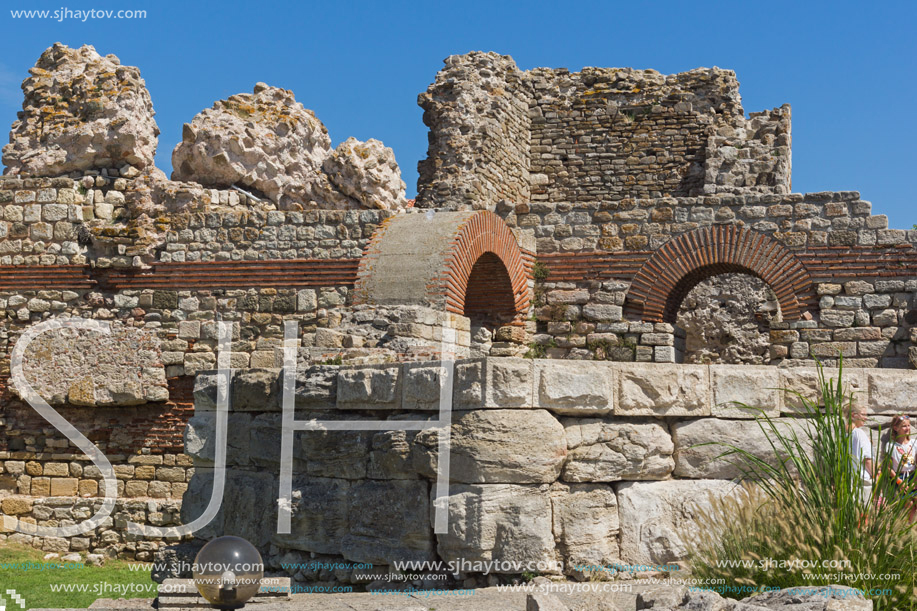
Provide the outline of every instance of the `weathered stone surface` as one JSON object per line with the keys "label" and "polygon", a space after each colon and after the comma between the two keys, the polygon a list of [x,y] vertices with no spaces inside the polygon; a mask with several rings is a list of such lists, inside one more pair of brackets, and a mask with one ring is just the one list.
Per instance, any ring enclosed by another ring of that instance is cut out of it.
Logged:
{"label": "weathered stone surface", "polygon": [[583,572],[577,565],[608,566],[619,559],[617,536],[619,526],[616,497],[611,487],[599,484],[578,484],[566,485],[558,483],[551,487],[552,510],[554,534],[558,549],[565,560],[565,573]]}
{"label": "weathered stone surface", "polygon": [[[450,481],[465,483],[549,483],[555,481],[559,475],[567,453],[567,444],[564,434],[564,427],[546,410],[477,410],[454,413],[450,442]],[[432,429],[418,433],[416,441],[415,467],[424,475],[434,478],[438,459],[437,432]]]}
{"label": "weathered stone surface", "polygon": [[[225,501],[212,521],[194,534],[204,540],[224,535],[235,535],[246,539],[256,546],[264,546],[270,541],[276,526],[277,489],[272,473],[243,471],[227,468],[224,499],[232,499],[231,503]],[[214,482],[214,473],[212,469],[196,468],[182,501],[181,518],[183,524],[188,524],[203,513],[209,501]]]}
{"label": "weathered stone surface", "polygon": [[[781,377],[781,388],[783,392],[783,405],[781,409],[782,413],[799,413],[804,411],[800,395],[808,401],[814,401],[821,404],[822,393],[819,385],[817,368],[796,367],[791,369],[780,369]],[[842,378],[846,394],[852,393],[854,404],[862,404],[866,400],[867,380],[863,371],[852,368],[844,368]],[[825,381],[833,380],[836,385],[838,369],[824,368],[824,377]]]}
{"label": "weathered stone surface", "polygon": [[345,480],[322,477],[295,478],[292,489],[292,503],[291,532],[287,534],[274,533],[271,540],[273,544],[281,547],[325,554],[341,554],[341,542],[348,531],[348,493],[352,484]]}
{"label": "weathered stone surface", "polygon": [[321,168],[323,160],[331,154],[331,142],[324,125],[295,99],[292,92],[258,82],[252,94],[237,94],[216,102],[212,108],[203,110],[183,129],[182,140],[172,153],[173,180],[197,182],[207,187],[228,187],[233,185],[256,190],[284,208],[290,208],[294,203],[307,201],[314,189],[318,189],[322,179]]}
{"label": "weathered stone surface", "polygon": [[58,176],[76,170],[118,167],[128,164],[140,169],[152,167],[159,131],[153,118],[153,105],[138,68],[122,65],[115,55],[100,56],[92,46],[85,45],[75,50],[57,42],[43,53],[22,86],[25,97],[22,112],[11,128],[10,143],[3,148],[3,161],[9,175]]}
{"label": "weathered stone surface", "polygon": [[[295,389],[295,407],[303,409],[323,409],[335,406],[337,395],[337,380],[338,366],[329,366],[318,365],[297,370]],[[282,388],[282,374],[279,382]]]}
{"label": "weathered stone surface", "polygon": [[913,412],[917,404],[917,371],[905,370],[870,370],[867,375],[868,381],[868,408],[875,412]]}
{"label": "weathered stone surface", "polygon": [[324,477],[332,477],[353,480],[361,479],[367,477],[367,465],[372,434],[368,431],[346,431],[304,431],[296,434],[294,443],[298,441],[302,447],[302,457],[306,461],[305,472],[309,475]]}
{"label": "weathered stone surface", "polygon": [[439,361],[435,362],[405,363],[403,367],[403,385],[402,408],[418,410],[436,410],[440,408],[442,376],[443,368]]}
{"label": "weathered stone surface", "polygon": [[614,370],[611,363],[603,362],[570,362],[555,360],[537,360],[535,364],[535,406],[549,409],[556,413],[567,415],[600,415],[610,413],[613,408],[613,395],[614,391],[613,378]]}
{"label": "weathered stone surface", "polygon": [[330,156],[325,159],[322,166],[332,183],[344,194],[358,201],[366,207],[390,210],[404,207],[406,203],[405,196],[405,185],[392,149],[385,147],[383,143],[373,138],[363,143],[352,137],[338,145]]}
{"label": "weathered stone surface", "polygon": [[456,365],[454,396],[454,404],[456,409],[515,407],[531,407],[533,403],[533,361],[529,359],[501,358],[489,358],[479,361],[465,361]]}
{"label": "weathered stone surface", "polygon": [[630,564],[655,564],[675,562],[686,559],[689,552],[688,542],[697,537],[699,527],[696,521],[699,511],[710,509],[709,494],[722,495],[738,493],[741,489],[731,482],[722,480],[673,480],[656,482],[626,482],[615,486],[621,535],[621,559]]}
{"label": "weathered stone surface", "polygon": [[277,411],[281,409],[281,403],[280,399],[282,382],[280,378],[280,371],[273,369],[245,369],[234,372],[231,391],[231,405],[233,411]]}
{"label": "weathered stone surface", "polygon": [[[753,418],[761,412],[774,417],[779,414],[781,405],[779,372],[775,367],[759,366],[746,366],[740,367],[716,365],[711,367],[713,394],[712,416],[729,418]],[[735,404],[740,403],[752,409],[747,409]]]}
{"label": "weathered stone surface", "polygon": [[767,323],[780,311],[774,292],[761,279],[744,274],[721,274],[703,281],[693,288],[683,300],[678,313],[677,325],[686,331],[685,363],[765,364],[769,361]]}
{"label": "weathered stone surface", "polygon": [[684,415],[699,416],[710,415],[710,408],[707,398],[707,390],[709,382],[707,366],[698,365],[619,363],[617,374],[618,400],[614,413],[621,415],[680,416]]}
{"label": "weathered stone surface", "polygon": [[341,541],[342,554],[350,561],[389,565],[395,560],[420,561],[432,560],[434,556],[430,498],[427,482],[422,480],[395,480],[386,482],[368,481],[352,486],[348,494],[349,516],[349,531]]}
{"label": "weathered stone surface", "polygon": [[[449,533],[437,535],[439,557],[445,561],[487,562],[492,560],[529,566],[542,561],[545,566],[554,566],[555,545],[552,530],[552,511],[547,486],[526,486],[502,484],[486,485],[452,485],[448,499],[449,515]],[[519,572],[498,567],[494,572]]]}
{"label": "weathered stone surface", "polygon": [[793,588],[788,588],[778,591],[760,593],[747,598],[741,601],[746,604],[758,606],[765,609],[802,609],[814,611],[873,611],[873,602],[865,598],[862,591],[854,588],[838,585],[828,586],[809,586]]}
{"label": "weathered stone surface", "polygon": [[563,472],[563,480],[570,482],[608,482],[629,479],[643,480],[648,479],[662,479],[668,477],[675,465],[672,456],[675,446],[664,424],[621,421],[617,418],[595,419],[563,419],[569,453]]}
{"label": "weathered stone surface", "polygon": [[87,330],[65,329],[49,330],[37,336],[26,349],[23,361],[23,369],[27,380],[36,392],[52,405],[71,404],[85,406],[130,406],[152,401],[168,400],[168,390],[159,339],[152,332],[112,323],[109,335]]}
{"label": "weathered stone surface", "polygon": [[[721,455],[730,450],[730,446],[743,450],[773,465],[777,466],[771,442],[781,447],[769,426],[753,420],[722,420],[714,418],[695,420],[672,424],[672,436],[676,449],[675,456],[676,464],[674,474],[679,477],[693,478],[730,479],[742,476],[743,459],[738,456],[716,459]],[[805,421],[797,419],[776,419],[772,421],[779,432],[791,439],[794,434],[806,451],[811,451],[811,441],[808,436]],[[716,445],[700,445],[710,443]]]}
{"label": "weathered stone surface", "polygon": [[[184,432],[184,451],[194,459],[196,465],[211,466],[215,460],[216,436],[216,411],[196,411],[195,415],[189,420]],[[227,465],[246,466],[250,464],[250,439],[253,416],[249,414],[229,413],[227,423]]]}
{"label": "weathered stone surface", "polygon": [[381,365],[379,366],[362,366],[358,368],[341,368],[338,374],[337,396],[338,406],[342,408],[353,409],[359,409],[367,407],[374,409],[398,409],[398,400],[401,396],[400,379],[400,365]]}

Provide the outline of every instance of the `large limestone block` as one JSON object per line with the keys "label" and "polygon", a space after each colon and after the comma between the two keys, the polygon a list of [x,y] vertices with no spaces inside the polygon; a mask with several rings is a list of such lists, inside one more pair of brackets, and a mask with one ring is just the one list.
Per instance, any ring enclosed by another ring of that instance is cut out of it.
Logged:
{"label": "large limestone block", "polygon": [[670,475],[675,465],[673,458],[674,444],[665,425],[660,423],[641,423],[614,418],[596,419],[580,419],[568,418],[563,420],[569,453],[563,472],[563,480],[569,482],[608,482],[628,479],[635,480],[664,479]]}
{"label": "large limestone block", "polygon": [[583,361],[575,362],[556,360],[536,360],[535,365],[535,406],[549,409],[556,413],[567,415],[602,415],[612,412],[614,388],[613,381],[614,368],[612,363]]}
{"label": "large limestone block", "polygon": [[[336,404],[337,392],[337,380],[338,366],[322,365],[316,365],[311,367],[298,369],[296,378],[295,391],[295,408],[300,409],[321,409],[334,408]],[[279,382],[282,391],[283,380],[282,372]]]}
{"label": "large limestone block", "polygon": [[[676,463],[674,474],[679,477],[693,478],[730,479],[740,477],[745,464],[740,456],[731,456],[727,458],[717,458],[734,447],[743,450],[762,460],[777,466],[771,441],[780,449],[781,445],[769,424],[755,420],[724,420],[712,418],[695,420],[672,424],[672,434],[676,449],[675,455]],[[778,432],[790,439],[795,435],[807,455],[811,455],[812,443],[807,433],[809,429],[805,421],[801,419],[785,418],[772,421]]]}
{"label": "large limestone block", "polygon": [[552,531],[552,508],[547,486],[526,486],[503,484],[485,485],[452,485],[447,501],[449,510],[448,533],[437,535],[439,557],[446,562],[466,563],[501,562],[490,572],[499,573],[519,573],[526,570],[536,571],[539,563],[546,568],[556,566],[554,537]]}
{"label": "large limestone block", "polygon": [[305,473],[309,475],[341,478],[351,480],[364,479],[367,475],[367,469],[372,431],[303,431],[295,434],[302,447],[302,455],[305,461]]}
{"label": "large limestone block", "polygon": [[443,388],[443,367],[440,361],[428,362],[404,363],[402,372],[403,384],[402,408],[413,410],[439,410],[441,401],[447,402],[453,398],[446,396],[441,396]]}
{"label": "large limestone block", "polygon": [[534,365],[532,359],[502,358],[484,358],[486,359],[462,361],[456,364],[454,394],[454,409],[462,409],[516,407],[531,407],[534,403],[533,391]]}
{"label": "large limestone block", "polygon": [[701,511],[709,511],[711,507],[709,498],[711,494],[721,497],[728,494],[740,494],[742,489],[731,482],[723,480],[669,480],[656,482],[626,482],[615,486],[620,524],[620,554],[623,561],[630,564],[662,564],[685,560],[689,553],[688,543],[698,537],[700,527],[698,520]]}
{"label": "large limestone block", "polygon": [[[196,466],[213,466],[215,458],[216,438],[216,411],[201,411],[190,418],[184,432],[184,452],[193,458]],[[231,466],[248,466],[250,462],[250,440],[253,415],[229,413],[227,421],[227,436],[226,465]]]}
{"label": "large limestone block", "polygon": [[618,395],[614,413],[621,415],[674,416],[710,416],[710,407],[708,399],[709,384],[708,367],[703,365],[665,364],[651,363],[618,363],[617,382]]}
{"label": "large limestone block", "polygon": [[422,480],[396,480],[392,481],[368,481],[352,486],[348,494],[348,513],[349,531],[341,541],[341,554],[350,561],[370,563],[378,565],[391,565],[395,561],[425,561],[434,559],[432,524],[430,520],[430,497],[427,482]]}
{"label": "large limestone block", "polygon": [[[562,425],[547,410],[476,410],[454,413],[449,447],[450,457],[450,481],[466,483],[549,483],[557,480],[567,454],[567,443]],[[417,434],[416,441],[415,467],[426,477],[435,477],[438,457],[438,433],[432,429]]]}
{"label": "large limestone block", "polygon": [[255,412],[280,411],[281,407],[282,377],[282,371],[275,369],[245,369],[233,372],[231,395],[231,407],[233,411],[251,411]]}
{"label": "large limestone block", "polygon": [[[713,390],[712,416],[728,418],[753,418],[762,412],[770,416],[779,416],[781,403],[780,389],[780,374],[776,367],[739,365],[714,365],[710,367]],[[753,409],[745,409],[735,403],[739,403]]]}
{"label": "large limestone block", "polygon": [[868,388],[868,408],[874,412],[896,412],[913,413],[917,408],[917,371],[905,370],[875,370],[867,370]]}
{"label": "large limestone block", "polygon": [[345,480],[320,477],[300,477],[293,480],[292,499],[291,532],[286,534],[273,533],[271,542],[279,547],[326,554],[341,554],[341,543],[348,530],[348,493],[352,484]]}
{"label": "large limestone block", "polygon": [[323,169],[328,175],[330,181],[344,194],[360,202],[367,208],[375,208],[388,210],[402,208],[406,205],[405,196],[405,185],[393,151],[378,140],[373,139],[363,142],[351,137],[336,147],[333,153],[324,160]]}
{"label": "large limestone block", "polygon": [[[235,535],[246,539],[255,546],[262,547],[268,543],[276,528],[277,489],[273,474],[227,469],[223,501],[217,514],[211,522],[195,533],[197,537],[205,540],[224,535]],[[213,488],[214,470],[197,468],[182,499],[181,520],[183,524],[188,524],[203,513],[209,502]]]}
{"label": "large limestone block", "polygon": [[26,348],[23,363],[25,377],[35,391],[51,405],[67,404],[104,407],[137,405],[153,401],[166,401],[169,396],[164,367],[162,363],[160,341],[153,332],[112,323],[110,333],[106,334],[91,330],[65,328],[48,330],[36,336]]}
{"label": "large limestone block", "polygon": [[152,102],[138,68],[122,65],[115,55],[100,56],[92,46],[85,45],[77,50],[57,42],[42,54],[21,87],[24,93],[23,110],[11,128],[10,143],[3,147],[3,162],[10,175],[57,176],[76,170],[119,167],[129,164],[139,169],[153,166],[159,131],[155,122]]}
{"label": "large limestone block", "polygon": [[257,83],[252,94],[237,94],[216,102],[212,108],[204,110],[183,128],[181,141],[172,152],[173,180],[197,182],[205,186],[222,188],[235,185],[256,190],[280,206],[286,208],[309,199],[313,190],[327,180],[321,172],[322,161],[331,154],[331,142],[325,127],[310,110],[305,109],[290,91]]}
{"label": "large limestone block", "polygon": [[400,365],[366,365],[353,368],[341,368],[338,374],[337,383],[337,406],[341,409],[398,409],[401,396],[401,387]]}
{"label": "large limestone block", "polygon": [[583,566],[607,566],[620,559],[617,539],[619,524],[617,502],[614,492],[610,486],[599,484],[578,484],[566,485],[558,483],[551,487],[551,496],[554,534],[558,549],[564,559],[566,574],[583,573]]}
{"label": "large limestone block", "polygon": [[[818,369],[814,367],[806,368],[796,368],[780,369],[781,377],[781,388],[783,392],[783,405],[781,409],[782,413],[804,413],[800,395],[807,400],[822,404],[821,398],[822,394],[819,384]],[[842,373],[842,380],[847,396],[852,393],[854,405],[862,405],[866,400],[867,382],[866,369],[845,368]],[[824,380],[836,383],[838,375],[838,370],[833,368],[823,368]]]}

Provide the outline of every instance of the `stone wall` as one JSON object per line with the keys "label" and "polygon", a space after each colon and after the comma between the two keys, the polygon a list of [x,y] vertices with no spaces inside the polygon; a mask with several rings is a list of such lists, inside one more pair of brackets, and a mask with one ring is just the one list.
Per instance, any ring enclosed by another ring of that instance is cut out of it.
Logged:
{"label": "stone wall", "polygon": [[605,202],[631,198],[650,198],[721,193],[790,193],[790,106],[745,116],[734,71],[701,68],[680,74],[663,75],[655,71],[624,68],[585,68],[580,72],[543,68],[522,72],[508,56],[477,52],[446,58],[444,68],[418,102],[425,109],[424,121],[430,128],[428,158],[419,164],[418,205],[425,207],[470,208],[490,207],[502,200],[517,204],[532,202]]}
{"label": "stone wall", "polygon": [[474,52],[463,56],[451,56],[445,60],[446,68],[438,74],[435,82],[417,100],[424,110],[423,121],[430,127],[428,157],[418,164],[418,206],[428,208],[465,209],[488,209],[502,199],[520,203],[528,200],[530,191],[529,162],[530,121],[529,116],[530,86],[511,58],[493,53]]}
{"label": "stone wall", "polygon": [[[386,566],[397,560],[556,562],[556,571],[576,576],[575,564],[647,564],[684,562],[695,521],[693,509],[707,503],[707,493],[735,493],[731,481],[740,473],[725,460],[715,460],[722,448],[697,445],[712,442],[734,443],[765,459],[771,450],[751,412],[731,403],[741,401],[777,419],[777,425],[804,435],[806,424],[799,416],[796,395],[778,389],[787,388],[815,398],[817,377],[815,368],[781,369],[763,366],[628,364],[490,358],[457,362],[452,406],[449,533],[434,535],[432,501],[437,461],[437,431],[309,431],[294,433],[293,528],[289,535],[274,534],[280,444],[281,394],[278,370],[236,372],[231,387],[227,496],[236,500],[231,512],[224,507],[214,524],[198,536],[235,533],[270,551],[267,565],[311,555]],[[296,420],[351,420],[428,421],[435,418],[439,399],[438,362],[357,367],[316,366],[298,371],[295,399]],[[194,417],[189,424],[186,448],[196,468],[181,511],[184,522],[200,514],[210,495],[214,451],[215,375],[198,376]],[[845,371],[845,380],[856,397],[884,422],[892,413],[917,411],[915,372],[860,369]],[[356,578],[345,571],[334,578],[345,582]]]}

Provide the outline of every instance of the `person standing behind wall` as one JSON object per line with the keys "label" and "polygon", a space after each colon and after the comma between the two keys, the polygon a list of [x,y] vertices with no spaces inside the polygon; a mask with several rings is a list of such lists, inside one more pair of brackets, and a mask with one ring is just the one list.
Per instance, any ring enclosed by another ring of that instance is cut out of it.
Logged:
{"label": "person standing behind wall", "polygon": [[850,453],[855,471],[861,474],[862,487],[861,492],[862,502],[867,503],[871,495],[872,481],[874,474],[874,466],[872,444],[868,433],[863,426],[867,419],[867,411],[865,407],[859,406],[853,406],[848,409],[849,426],[851,433],[851,444]]}

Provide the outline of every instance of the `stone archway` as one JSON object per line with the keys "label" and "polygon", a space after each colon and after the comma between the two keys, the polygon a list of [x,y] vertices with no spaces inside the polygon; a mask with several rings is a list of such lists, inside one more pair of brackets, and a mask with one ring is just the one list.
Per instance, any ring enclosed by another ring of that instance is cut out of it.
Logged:
{"label": "stone archway", "polygon": [[773,289],[779,303],[784,320],[800,319],[806,311],[807,305],[814,296],[812,282],[808,272],[795,255],[780,243],[760,233],[733,225],[721,225],[694,230],[667,242],[646,261],[634,277],[626,297],[625,308],[629,316],[639,320],[674,323],[682,300],[694,286],[706,279],[723,273],[744,273],[760,278]]}
{"label": "stone archway", "polygon": [[510,318],[521,318],[527,312],[530,301],[528,264],[511,230],[499,216],[487,211],[438,212],[429,211],[391,216],[376,230],[361,259],[354,295],[354,303],[381,304],[410,304],[423,305],[462,315],[482,312],[488,308]]}

